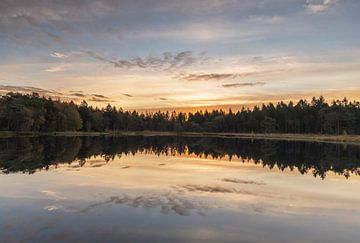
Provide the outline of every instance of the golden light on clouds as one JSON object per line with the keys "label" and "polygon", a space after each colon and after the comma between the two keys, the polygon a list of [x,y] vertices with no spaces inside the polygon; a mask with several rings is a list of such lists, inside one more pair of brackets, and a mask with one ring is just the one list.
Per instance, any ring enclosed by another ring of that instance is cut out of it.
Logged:
{"label": "golden light on clouds", "polygon": [[[134,8],[132,1],[123,1],[118,4],[105,0],[96,3],[88,2],[57,5],[50,3],[45,6],[21,1],[4,4],[0,13],[2,40],[0,47],[2,58],[0,62],[0,85],[23,92],[25,86],[43,89],[42,94],[65,100],[73,100],[78,103],[84,99],[90,104],[101,107],[110,104],[127,109],[200,109],[204,107],[230,107],[249,106],[266,102],[286,101],[322,95],[329,100],[345,97],[349,99],[359,99],[360,81],[360,35],[356,32],[359,3],[348,1],[341,4],[337,1],[308,1],[300,6],[294,1],[268,1],[262,1],[261,12],[257,1],[176,1],[168,2],[158,1],[151,3],[144,1],[141,8]],[[80,91],[75,95],[70,91]],[[94,16],[89,18],[89,12]]]}

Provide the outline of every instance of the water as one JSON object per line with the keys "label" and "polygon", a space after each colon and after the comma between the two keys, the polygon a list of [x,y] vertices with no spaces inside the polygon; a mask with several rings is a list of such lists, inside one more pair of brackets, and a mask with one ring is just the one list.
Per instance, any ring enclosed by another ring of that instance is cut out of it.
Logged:
{"label": "water", "polygon": [[37,137],[0,139],[0,242],[215,242],[358,242],[360,237],[360,147],[335,144],[241,139],[181,137]]}

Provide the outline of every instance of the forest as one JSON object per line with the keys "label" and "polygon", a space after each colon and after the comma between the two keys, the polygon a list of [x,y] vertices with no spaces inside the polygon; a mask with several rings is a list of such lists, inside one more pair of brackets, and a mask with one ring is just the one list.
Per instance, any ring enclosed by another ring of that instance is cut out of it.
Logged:
{"label": "forest", "polygon": [[297,102],[282,102],[265,104],[251,108],[244,108],[239,111],[225,110],[199,111],[194,113],[174,112],[152,112],[142,113],[135,111],[128,111],[109,105],[103,108],[99,108],[88,105],[84,100],[79,106],[73,102],[64,102],[50,98],[42,97],[37,94],[9,93],[0,97],[0,131],[23,131],[44,132],[67,131],[99,132],[108,131],[165,131],[188,132],[227,132],[250,133],[304,133],[327,134],[360,134],[360,103],[356,101],[349,101],[345,98],[341,100],[334,100],[329,103],[321,96],[309,101],[302,99]]}

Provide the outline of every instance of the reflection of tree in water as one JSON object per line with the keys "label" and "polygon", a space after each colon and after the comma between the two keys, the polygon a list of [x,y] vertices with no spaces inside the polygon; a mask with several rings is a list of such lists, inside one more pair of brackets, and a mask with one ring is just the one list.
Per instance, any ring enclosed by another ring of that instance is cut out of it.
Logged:
{"label": "reflection of tree in water", "polygon": [[1,169],[4,173],[8,173],[21,171],[25,173],[33,173],[38,169],[44,168],[47,169],[50,165],[60,163],[71,163],[77,155],[82,145],[81,143],[81,139],[77,137],[58,137],[54,138],[48,137],[43,137],[39,138],[18,138],[0,139],[0,165]]}
{"label": "reflection of tree in water", "polygon": [[264,167],[297,170],[303,174],[310,172],[316,177],[325,178],[327,172],[333,172],[348,177],[352,174],[360,176],[360,149],[356,146],[346,146],[339,144],[332,144],[309,142],[300,142],[222,138],[170,137],[172,136],[150,137],[133,136],[125,137],[102,137],[33,137],[0,139],[0,168],[3,173],[21,172],[32,173],[39,169],[49,169],[50,165],[55,166],[59,163],[71,163],[76,160],[80,166],[86,165],[86,159],[95,156],[100,156],[106,161],[110,161],[117,157],[131,155],[138,153],[148,153],[158,155],[171,156],[189,154],[204,158],[223,159],[221,158],[240,159],[246,162],[252,160],[257,164],[262,164]]}

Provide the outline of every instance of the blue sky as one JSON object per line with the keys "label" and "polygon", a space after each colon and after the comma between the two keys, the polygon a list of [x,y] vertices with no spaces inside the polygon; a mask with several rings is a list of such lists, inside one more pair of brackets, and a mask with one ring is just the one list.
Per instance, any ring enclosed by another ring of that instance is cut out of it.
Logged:
{"label": "blue sky", "polygon": [[2,0],[0,7],[0,93],[11,91],[29,92],[33,89],[41,94],[79,102],[84,99],[98,107],[110,103],[127,109],[193,107],[251,104],[272,101],[306,98],[323,95],[329,100],[346,96],[351,99],[360,99],[360,25],[360,0],[195,0],[191,1],[139,0],[60,1],[18,0],[12,1]]}

